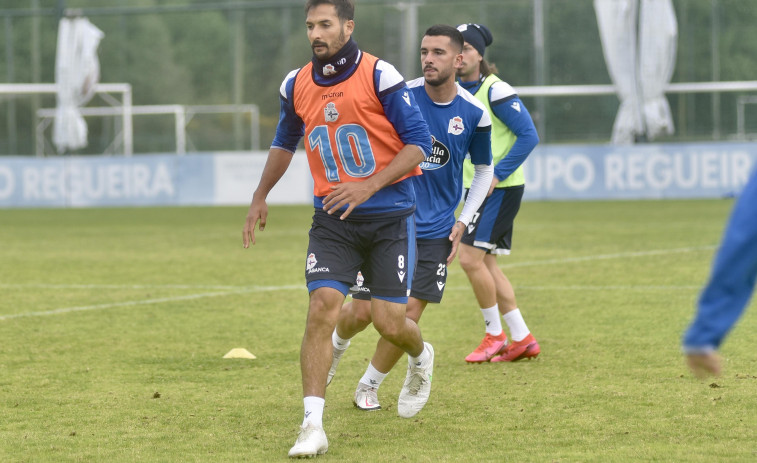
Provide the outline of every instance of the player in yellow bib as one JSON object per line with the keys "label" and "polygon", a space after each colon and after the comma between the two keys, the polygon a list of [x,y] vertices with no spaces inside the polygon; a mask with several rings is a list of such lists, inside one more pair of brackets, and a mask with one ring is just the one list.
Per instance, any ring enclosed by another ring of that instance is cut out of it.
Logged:
{"label": "player in yellow bib", "polygon": [[[510,254],[514,218],[519,210],[525,185],[522,165],[539,141],[533,122],[525,106],[513,88],[495,75],[496,70],[484,58],[485,48],[493,42],[492,33],[485,26],[477,24],[465,24],[457,27],[464,36],[463,65],[458,71],[459,83],[485,105],[491,115],[492,125],[492,148],[494,175],[488,196],[466,229],[459,249],[459,261],[469,280],[484,318],[486,334],[479,346],[464,359],[470,363],[513,361],[536,357],[540,352],[540,347],[528,328],[518,307],[512,285],[497,264],[497,256]],[[464,167],[464,187],[469,189],[473,176],[473,166],[467,163]],[[500,313],[509,329],[511,338],[509,344],[500,319]]]}

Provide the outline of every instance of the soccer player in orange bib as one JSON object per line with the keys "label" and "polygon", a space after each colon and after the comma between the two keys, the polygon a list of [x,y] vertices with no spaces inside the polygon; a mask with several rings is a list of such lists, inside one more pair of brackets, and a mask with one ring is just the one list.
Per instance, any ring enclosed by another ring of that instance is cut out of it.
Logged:
{"label": "soccer player in orange bib", "polygon": [[289,452],[289,457],[307,457],[325,453],[329,445],[323,426],[326,381],[332,358],[331,338],[341,306],[360,269],[371,290],[371,314],[374,325],[382,337],[406,352],[409,358],[406,381],[398,400],[421,409],[430,395],[434,356],[432,345],[424,342],[417,324],[406,316],[407,290],[415,259],[415,236],[413,215],[416,199],[411,177],[420,174],[419,164],[431,153],[431,134],[402,76],[388,63],[360,50],[351,37],[354,27],[354,3],[350,0],[308,0],[305,5],[307,34],[313,51],[312,62],[287,74],[280,88],[281,111],[276,133],[260,180],[253,196],[243,230],[243,246],[255,243],[254,228],[265,229],[268,212],[266,197],[287,169],[302,137],[314,182],[314,212],[305,262],[305,275],[310,298],[306,326],[300,354],[305,416],[297,440]]}

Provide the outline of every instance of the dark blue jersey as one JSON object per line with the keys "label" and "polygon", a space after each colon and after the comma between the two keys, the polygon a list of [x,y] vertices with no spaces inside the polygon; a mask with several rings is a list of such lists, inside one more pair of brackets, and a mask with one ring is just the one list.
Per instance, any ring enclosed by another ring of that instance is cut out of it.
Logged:
{"label": "dark blue jersey", "polygon": [[463,161],[469,152],[473,164],[491,164],[491,120],[484,106],[474,96],[457,85],[457,96],[449,104],[438,104],[432,101],[424,89],[424,78],[419,78],[407,83],[428,125],[433,139],[432,152],[421,165],[423,175],[412,177],[416,193],[416,216],[417,238],[422,239],[447,238],[455,222],[455,211],[461,199]]}

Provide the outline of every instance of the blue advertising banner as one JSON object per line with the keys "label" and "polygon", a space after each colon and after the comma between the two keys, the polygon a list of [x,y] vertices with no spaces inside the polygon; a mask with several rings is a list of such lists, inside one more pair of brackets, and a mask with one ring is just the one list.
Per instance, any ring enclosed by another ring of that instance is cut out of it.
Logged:
{"label": "blue advertising banner", "polygon": [[569,200],[580,199],[642,199],[675,198],[705,198],[729,196],[738,193],[747,181],[750,172],[757,163],[757,145],[750,143],[699,143],[695,144],[656,144],[621,146],[606,145],[540,146],[531,154],[524,165],[526,180],[525,199]]}
{"label": "blue advertising banner", "polygon": [[51,158],[10,157],[0,159],[0,207],[67,207],[213,204],[213,156],[190,155],[179,157],[175,155],[144,155],[131,157],[112,157],[90,156]]}
{"label": "blue advertising banner", "polygon": [[[219,152],[193,154],[180,156],[173,154],[138,155],[130,157],[80,156],[46,158],[24,157],[0,157],[0,208],[195,205],[245,205],[249,203],[265,164],[267,152]],[[757,164],[757,143],[698,143],[694,144],[649,144],[626,146],[598,145],[540,145],[529,157],[524,167],[526,179],[525,200],[594,200],[617,199],[706,198],[731,196],[739,192]],[[268,199],[269,204],[312,204],[313,185],[304,152],[297,152],[286,173],[270,193]]]}

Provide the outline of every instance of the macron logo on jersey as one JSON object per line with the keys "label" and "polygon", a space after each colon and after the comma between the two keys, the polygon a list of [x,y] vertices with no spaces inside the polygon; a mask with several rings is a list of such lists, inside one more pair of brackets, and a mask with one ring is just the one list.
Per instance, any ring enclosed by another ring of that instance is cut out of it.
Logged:
{"label": "macron logo on jersey", "polygon": [[397,274],[399,278],[400,282],[402,282],[403,281],[406,274],[404,271],[398,271]]}
{"label": "macron logo on jersey", "polygon": [[512,108],[519,112],[521,112],[521,108],[519,102],[516,101],[511,104],[511,106]]}
{"label": "macron logo on jersey", "polygon": [[403,100],[409,105],[407,106],[411,106],[411,103],[408,92],[406,91],[405,91],[402,96]]}
{"label": "macron logo on jersey", "polygon": [[441,291],[442,291],[445,285],[446,284],[440,281],[437,281],[437,286],[440,292]]}

